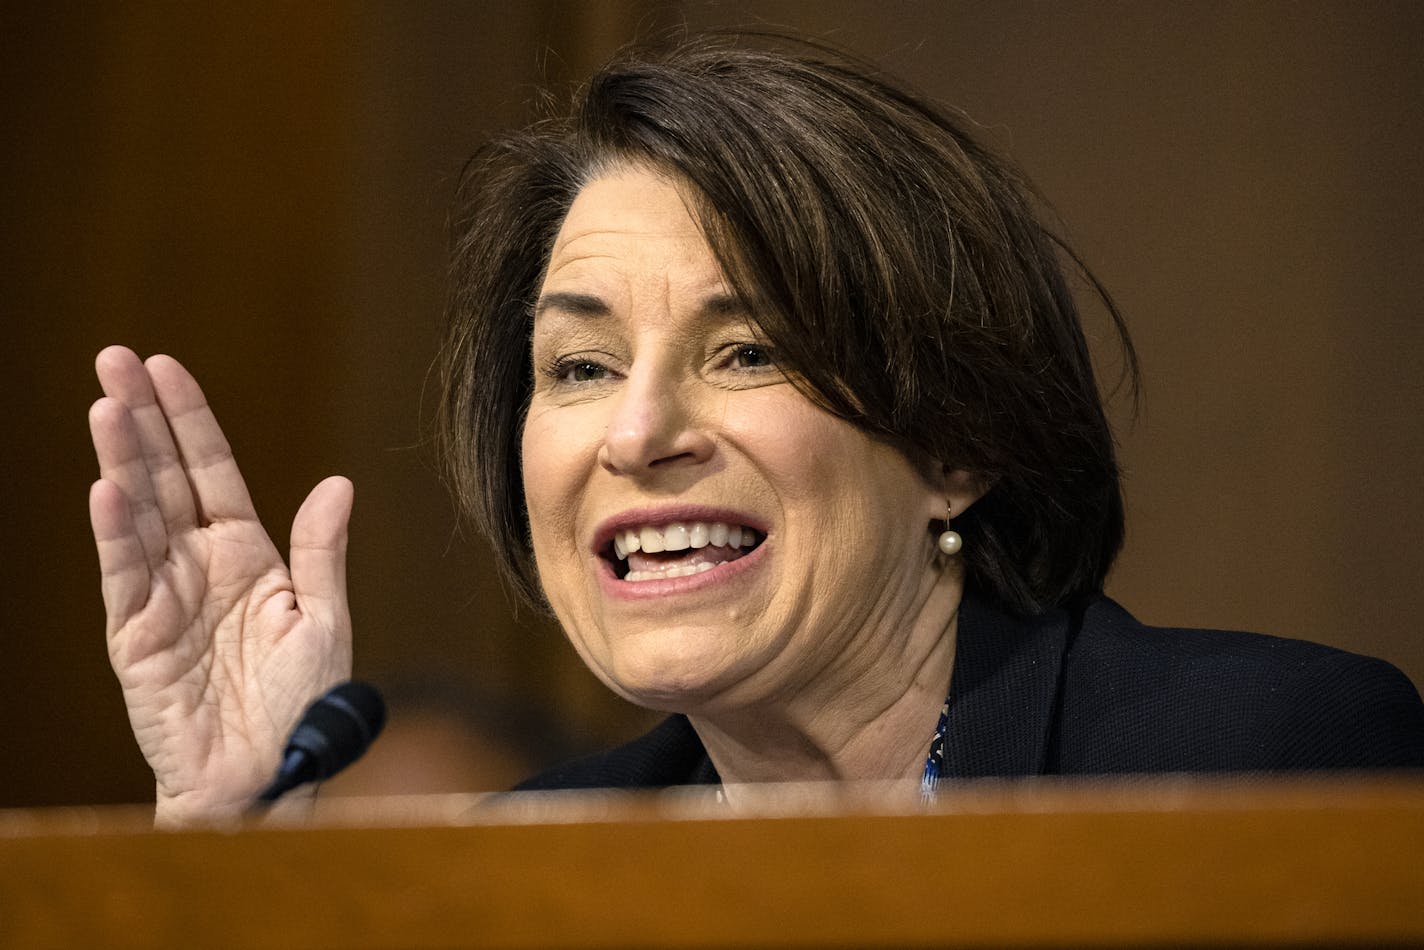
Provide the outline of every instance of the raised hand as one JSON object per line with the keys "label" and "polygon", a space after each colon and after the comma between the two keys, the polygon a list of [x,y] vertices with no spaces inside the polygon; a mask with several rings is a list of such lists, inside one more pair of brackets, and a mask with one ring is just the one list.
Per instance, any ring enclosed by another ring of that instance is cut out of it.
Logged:
{"label": "raised hand", "polygon": [[295,517],[291,533],[290,569],[258,520],[230,448],[196,381],[175,359],[156,355],[144,363],[130,350],[115,346],[100,352],[95,367],[105,395],[90,410],[90,426],[101,475],[90,491],[90,514],[100,561],[110,660],[121,684],[135,736],[156,777],[159,823],[212,822],[239,814],[275,770],[286,736],[305,706],[321,691],[350,676],[350,624],[345,589],[345,550],[353,487],[344,477],[330,477],[314,487]]}

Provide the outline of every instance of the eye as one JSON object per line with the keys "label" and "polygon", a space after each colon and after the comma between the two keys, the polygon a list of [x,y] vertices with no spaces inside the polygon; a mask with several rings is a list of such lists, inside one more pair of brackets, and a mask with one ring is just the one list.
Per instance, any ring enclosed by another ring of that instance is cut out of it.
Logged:
{"label": "eye", "polygon": [[775,360],[769,347],[759,344],[737,344],[731,348],[728,361],[732,367],[742,369],[753,369],[770,367],[775,365]]}
{"label": "eye", "polygon": [[553,360],[544,365],[541,373],[556,384],[578,384],[594,382],[605,379],[611,374],[605,365],[585,357],[571,356]]}
{"label": "eye", "polygon": [[608,369],[598,364],[585,360],[578,360],[560,366],[559,377],[568,382],[589,382],[605,378]]}

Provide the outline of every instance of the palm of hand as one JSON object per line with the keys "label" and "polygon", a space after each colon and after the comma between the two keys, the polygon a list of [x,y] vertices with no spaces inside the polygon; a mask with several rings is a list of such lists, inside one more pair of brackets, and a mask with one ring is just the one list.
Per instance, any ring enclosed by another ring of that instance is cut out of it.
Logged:
{"label": "palm of hand", "polygon": [[135,736],[157,779],[160,810],[178,816],[211,818],[240,811],[275,769],[285,737],[310,699],[350,673],[350,636],[344,589],[344,547],[352,493],[346,479],[329,478],[314,489],[293,523],[290,571],[255,515],[225,442],[193,379],[173,361],[156,357],[146,368],[129,351],[112,348],[99,356],[99,374],[108,395],[91,410],[91,426],[103,476],[91,491],[91,514],[103,572],[111,661],[121,683]]}

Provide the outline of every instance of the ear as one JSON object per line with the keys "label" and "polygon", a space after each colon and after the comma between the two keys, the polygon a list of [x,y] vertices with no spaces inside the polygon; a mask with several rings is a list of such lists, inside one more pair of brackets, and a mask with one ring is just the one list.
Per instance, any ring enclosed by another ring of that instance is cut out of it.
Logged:
{"label": "ear", "polygon": [[987,492],[992,485],[991,481],[981,475],[961,469],[952,469],[945,465],[940,467],[940,492],[930,500],[930,509],[927,514],[928,520],[944,522],[948,515],[951,519],[961,515]]}

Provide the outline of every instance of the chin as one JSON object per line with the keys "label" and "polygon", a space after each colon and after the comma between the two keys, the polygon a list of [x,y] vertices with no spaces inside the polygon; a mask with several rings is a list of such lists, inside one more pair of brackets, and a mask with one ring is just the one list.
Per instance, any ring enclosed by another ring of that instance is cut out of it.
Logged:
{"label": "chin", "polygon": [[619,645],[606,665],[598,665],[605,683],[621,696],[642,707],[668,712],[686,712],[699,709],[722,694],[739,678],[738,671],[748,661],[727,655],[725,631],[714,637],[702,631],[664,631],[655,635]]}

